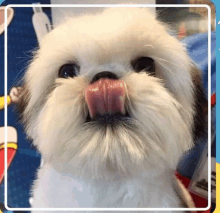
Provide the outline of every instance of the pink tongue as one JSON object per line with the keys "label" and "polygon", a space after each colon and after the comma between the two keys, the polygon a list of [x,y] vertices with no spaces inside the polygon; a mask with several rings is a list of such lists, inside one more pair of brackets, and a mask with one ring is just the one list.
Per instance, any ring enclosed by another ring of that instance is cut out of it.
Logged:
{"label": "pink tongue", "polygon": [[118,112],[124,114],[125,112],[124,106],[125,96],[125,85],[124,81],[109,79],[105,79],[103,78],[89,85],[87,89],[85,91],[85,98],[89,109],[90,117],[93,118],[98,114],[103,115],[101,114],[110,113],[116,113]]}

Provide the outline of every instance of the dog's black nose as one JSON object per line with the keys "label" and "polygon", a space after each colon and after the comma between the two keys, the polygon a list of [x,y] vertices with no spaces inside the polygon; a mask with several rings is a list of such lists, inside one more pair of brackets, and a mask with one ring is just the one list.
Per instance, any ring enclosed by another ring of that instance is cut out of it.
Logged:
{"label": "dog's black nose", "polygon": [[93,78],[91,82],[92,83],[93,83],[98,80],[102,78],[117,79],[118,79],[116,75],[114,73],[107,71],[102,71],[104,72],[97,73]]}

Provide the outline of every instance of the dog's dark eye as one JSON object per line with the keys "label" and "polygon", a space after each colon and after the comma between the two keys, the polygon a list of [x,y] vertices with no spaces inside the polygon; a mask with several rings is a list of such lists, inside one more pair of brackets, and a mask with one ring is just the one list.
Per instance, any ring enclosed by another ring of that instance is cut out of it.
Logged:
{"label": "dog's dark eye", "polygon": [[139,58],[133,62],[132,61],[132,66],[135,72],[147,71],[148,72],[153,73],[155,72],[155,68],[154,61],[152,58],[148,57],[141,57]]}
{"label": "dog's dark eye", "polygon": [[67,78],[71,77],[72,78],[76,76],[79,72],[79,67],[77,65],[70,63],[68,64],[63,65],[61,68],[60,68],[58,76],[61,78]]}

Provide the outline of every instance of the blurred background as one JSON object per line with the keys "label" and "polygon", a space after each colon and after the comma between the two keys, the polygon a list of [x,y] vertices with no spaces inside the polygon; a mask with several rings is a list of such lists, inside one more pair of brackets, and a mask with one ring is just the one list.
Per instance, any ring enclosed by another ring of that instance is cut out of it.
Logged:
{"label": "blurred background", "polygon": [[[203,33],[208,31],[208,12],[207,8],[192,7],[190,7],[185,8],[158,8],[157,11],[159,11],[159,18],[165,22],[170,23],[172,27],[177,33],[182,34],[178,37],[180,38],[184,38],[185,36],[189,36],[198,33]],[[176,4],[177,2],[180,4],[204,4],[210,6],[211,10],[211,30],[215,32],[216,26],[216,17],[215,6],[211,1],[207,0],[167,0],[156,0],[157,4]]]}

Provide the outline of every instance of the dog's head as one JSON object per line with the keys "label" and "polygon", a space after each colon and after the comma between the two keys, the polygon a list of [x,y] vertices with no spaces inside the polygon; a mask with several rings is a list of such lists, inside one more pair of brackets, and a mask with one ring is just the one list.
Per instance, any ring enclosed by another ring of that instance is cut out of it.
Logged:
{"label": "dog's head", "polygon": [[196,114],[196,92],[200,87],[200,75],[188,56],[185,48],[179,41],[168,33],[166,27],[158,21],[144,8],[111,8],[98,15],[89,15],[77,18],[72,18],[59,26],[46,36],[28,69],[24,79],[24,89],[20,104],[23,106],[23,118],[28,136],[31,137],[46,161],[58,165],[66,166],[76,174],[97,177],[110,176],[117,173],[128,175],[135,174],[139,171],[161,171],[166,168],[175,169],[180,156],[192,145],[192,131]]}

